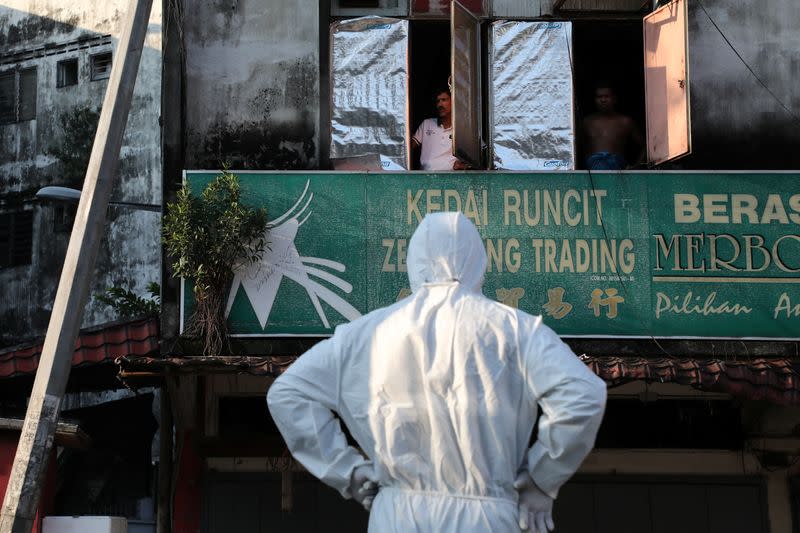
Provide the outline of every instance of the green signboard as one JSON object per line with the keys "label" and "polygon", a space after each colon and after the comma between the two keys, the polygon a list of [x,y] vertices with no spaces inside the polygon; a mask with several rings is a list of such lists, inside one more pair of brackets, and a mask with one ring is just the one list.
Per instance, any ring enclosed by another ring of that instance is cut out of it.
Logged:
{"label": "green signboard", "polygon": [[[408,240],[425,213],[458,209],[473,221],[484,239],[490,261],[483,292],[488,297],[539,315],[561,335],[609,336],[799,338],[800,329],[800,176],[796,173],[626,173],[409,173],[239,172],[244,197],[249,204],[267,206],[271,222],[268,234],[269,248],[262,260],[237,275],[228,299],[230,331],[238,335],[329,335],[335,326],[407,296],[409,289],[405,262]],[[198,194],[216,173],[187,171],[186,178]],[[183,318],[192,310],[191,290],[184,290]]]}

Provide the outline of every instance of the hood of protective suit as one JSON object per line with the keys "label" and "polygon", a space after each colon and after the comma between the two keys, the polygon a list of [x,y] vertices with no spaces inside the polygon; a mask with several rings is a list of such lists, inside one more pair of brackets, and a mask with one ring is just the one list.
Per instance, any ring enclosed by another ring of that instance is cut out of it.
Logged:
{"label": "hood of protective suit", "polygon": [[424,284],[431,283],[459,282],[471,290],[480,292],[487,264],[487,256],[483,242],[474,225],[460,212],[430,213],[424,218],[411,238],[407,253],[407,266],[411,290],[415,291]]}

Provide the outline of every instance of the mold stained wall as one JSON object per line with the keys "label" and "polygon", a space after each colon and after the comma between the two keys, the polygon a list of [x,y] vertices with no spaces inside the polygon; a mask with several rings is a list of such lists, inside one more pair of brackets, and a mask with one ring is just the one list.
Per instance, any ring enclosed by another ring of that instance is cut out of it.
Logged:
{"label": "mold stained wall", "polygon": [[[6,0],[0,10],[0,71],[36,66],[37,70],[36,116],[34,120],[0,126],[0,212],[30,210],[34,211],[32,260],[30,265],[0,269],[0,345],[14,344],[45,333],[69,237],[69,231],[55,230],[56,205],[33,200],[36,190],[47,185],[81,186],[85,170],[68,173],[62,159],[52,154],[55,149],[67,150],[69,158],[87,161],[91,143],[80,149],[81,137],[92,137],[80,128],[66,132],[59,117],[77,110],[100,110],[109,80],[90,81],[92,55],[112,50],[114,62],[119,60],[116,49],[128,4],[127,0],[40,0],[33,2],[22,0]],[[160,113],[162,54],[161,1],[155,0],[120,156],[121,160],[111,201],[156,204],[161,202],[161,148],[159,118]],[[111,285],[119,285],[143,295],[148,282],[161,282],[160,213],[111,207],[108,212],[105,237],[102,242],[83,323],[84,327],[118,319],[114,311],[93,299]],[[78,59],[78,84],[57,88],[57,62],[74,58]],[[52,56],[36,52],[49,46]]]}
{"label": "mold stained wall", "polygon": [[[689,2],[689,41],[693,144],[693,155],[686,159],[692,168],[756,169],[800,169],[800,129],[797,118],[793,118],[759,83],[736,56],[696,2]],[[755,0],[726,1],[720,0],[704,0],[703,5],[725,35],[759,77],[783,104],[794,112],[795,117],[800,116],[800,94],[797,83],[800,76],[800,3],[795,0],[772,0],[766,3]]]}
{"label": "mold stained wall", "polygon": [[318,167],[320,135],[319,50],[320,45],[318,0],[185,0],[185,26],[186,62],[186,120],[187,140],[186,167],[192,169],[217,169],[226,161],[235,169],[312,169]]}

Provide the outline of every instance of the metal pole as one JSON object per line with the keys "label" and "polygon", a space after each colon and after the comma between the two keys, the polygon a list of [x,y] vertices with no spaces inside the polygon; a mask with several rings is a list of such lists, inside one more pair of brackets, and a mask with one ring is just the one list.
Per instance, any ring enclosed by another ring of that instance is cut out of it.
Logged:
{"label": "metal pole", "polygon": [[31,533],[63,396],[68,379],[73,355],[99,247],[103,234],[106,212],[119,161],[119,153],[126,124],[153,0],[131,0],[113,65],[87,170],[81,197],[28,407],[0,515],[0,533]]}

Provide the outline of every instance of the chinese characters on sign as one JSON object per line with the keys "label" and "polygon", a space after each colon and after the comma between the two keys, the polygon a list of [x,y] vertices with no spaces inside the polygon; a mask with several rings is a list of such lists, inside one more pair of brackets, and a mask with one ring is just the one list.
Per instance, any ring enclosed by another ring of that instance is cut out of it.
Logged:
{"label": "chinese characters on sign", "polygon": [[618,290],[615,288],[608,288],[604,290],[597,288],[592,291],[591,300],[588,306],[592,309],[595,317],[599,317],[601,313],[600,307],[607,307],[606,314],[607,318],[616,318],[618,313],[618,304],[624,303],[624,298],[618,295]]}
{"label": "chinese characters on sign", "polygon": [[565,317],[572,309],[572,304],[563,301],[565,290],[563,287],[557,287],[547,290],[548,299],[546,304],[542,305],[547,315],[559,320]]}

